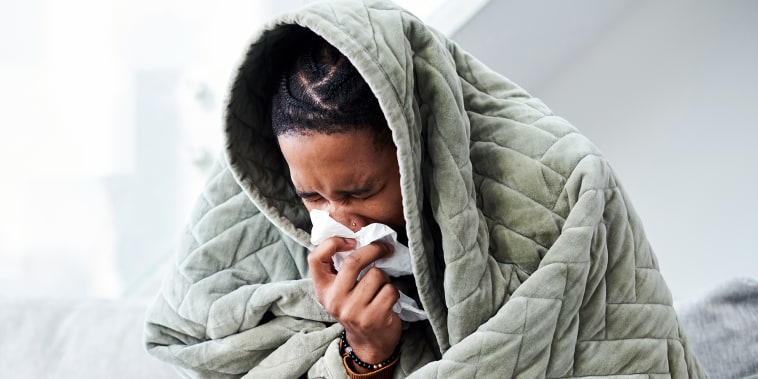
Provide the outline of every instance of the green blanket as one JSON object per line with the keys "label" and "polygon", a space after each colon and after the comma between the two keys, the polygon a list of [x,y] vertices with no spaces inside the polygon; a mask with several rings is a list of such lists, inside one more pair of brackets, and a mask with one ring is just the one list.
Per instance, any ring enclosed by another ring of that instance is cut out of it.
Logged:
{"label": "green blanket", "polygon": [[311,220],[289,181],[289,175],[267,121],[266,99],[272,84],[272,71],[288,45],[305,27],[325,38],[351,60],[378,97],[397,146],[405,219],[416,287],[429,321],[409,324],[403,335],[403,350],[395,377],[569,377],[623,375],[631,377],[705,377],[687,345],[666,286],[639,219],[610,167],[595,147],[570,124],[513,83],[488,69],[445,37],[389,2],[319,4],[278,18],[254,39],[231,90],[226,119],[227,150],[204,190],[186,230],[175,263],[154,306],[147,315],[146,344],[149,352],[195,377],[346,377],[339,355],[336,338],[341,329],[315,300],[306,261]]}

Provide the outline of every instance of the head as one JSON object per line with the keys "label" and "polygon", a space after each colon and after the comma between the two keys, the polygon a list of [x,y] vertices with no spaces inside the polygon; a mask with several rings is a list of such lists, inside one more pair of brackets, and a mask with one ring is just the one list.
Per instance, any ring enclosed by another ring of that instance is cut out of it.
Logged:
{"label": "head", "polygon": [[355,231],[368,224],[377,222],[389,225],[402,234],[405,222],[403,216],[399,169],[391,133],[375,96],[353,65],[335,48],[319,37],[311,34],[299,46],[294,57],[279,78],[279,84],[272,97],[271,114],[272,127],[289,168],[292,182],[308,211],[315,209],[325,210],[337,221]]}

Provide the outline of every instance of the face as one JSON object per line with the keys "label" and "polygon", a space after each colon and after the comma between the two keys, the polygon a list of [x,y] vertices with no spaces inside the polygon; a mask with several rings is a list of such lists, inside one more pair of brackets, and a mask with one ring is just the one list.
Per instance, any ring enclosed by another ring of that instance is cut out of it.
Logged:
{"label": "face", "polygon": [[290,170],[292,181],[298,194],[302,199],[309,212],[313,209],[326,210],[332,218],[354,231],[372,223],[386,224],[402,235],[404,231],[405,221],[403,216],[399,169],[394,146],[376,147],[372,130],[359,130],[328,135],[319,133],[278,136],[279,145]]}

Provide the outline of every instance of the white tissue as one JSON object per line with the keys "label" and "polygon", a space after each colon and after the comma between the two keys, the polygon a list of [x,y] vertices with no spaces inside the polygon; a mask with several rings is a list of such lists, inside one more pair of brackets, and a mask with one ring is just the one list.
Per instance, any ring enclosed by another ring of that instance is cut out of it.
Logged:
{"label": "white tissue", "polygon": [[[360,272],[358,279],[362,278],[365,273],[369,268],[374,267],[381,269],[389,276],[397,277],[412,274],[412,269],[409,249],[397,241],[397,233],[387,225],[375,223],[366,226],[357,232],[351,230],[330,217],[328,212],[314,209],[310,213],[313,226],[311,233],[311,244],[319,245],[325,240],[332,237],[352,238],[356,240],[356,250],[378,240],[394,245],[394,253],[389,257],[378,259]],[[425,311],[421,310],[413,299],[401,292],[398,302],[393,306],[393,311],[399,314],[400,319],[406,321],[416,321],[427,319]],[[344,260],[352,251],[336,252],[333,257],[334,267],[338,272]]]}

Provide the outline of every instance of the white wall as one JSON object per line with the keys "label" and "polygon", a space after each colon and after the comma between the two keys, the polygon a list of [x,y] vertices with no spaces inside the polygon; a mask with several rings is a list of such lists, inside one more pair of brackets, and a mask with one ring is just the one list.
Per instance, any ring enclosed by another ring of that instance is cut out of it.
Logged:
{"label": "white wall", "polygon": [[255,29],[275,13],[304,4],[306,0],[195,2],[178,2],[174,0],[48,0],[0,1],[0,170],[3,174],[0,201],[0,297],[125,297],[145,295],[152,297],[157,289],[159,265],[171,258],[180,232],[206,179],[208,167],[221,148],[222,113],[228,82]]}
{"label": "white wall", "polygon": [[584,0],[564,3],[543,1],[517,2],[495,0],[454,37],[463,47],[540,98],[558,114],[568,119],[600,147],[616,170],[642,218],[661,267],[676,300],[688,299],[732,276],[758,277],[758,250],[752,239],[758,234],[758,152],[754,145],[758,139],[758,21],[758,1],[623,1],[604,4]]}
{"label": "white wall", "polygon": [[[160,282],[161,263],[170,262],[180,233],[205,182],[208,168],[222,147],[222,123],[228,84],[257,29],[275,14],[304,5],[310,0],[226,0],[218,2],[183,2],[175,0],[0,0],[0,172],[4,173],[0,195],[0,297],[152,297]],[[399,0],[422,17],[450,16],[438,8],[451,9],[449,0]],[[475,12],[470,10],[453,18],[463,20]]]}

